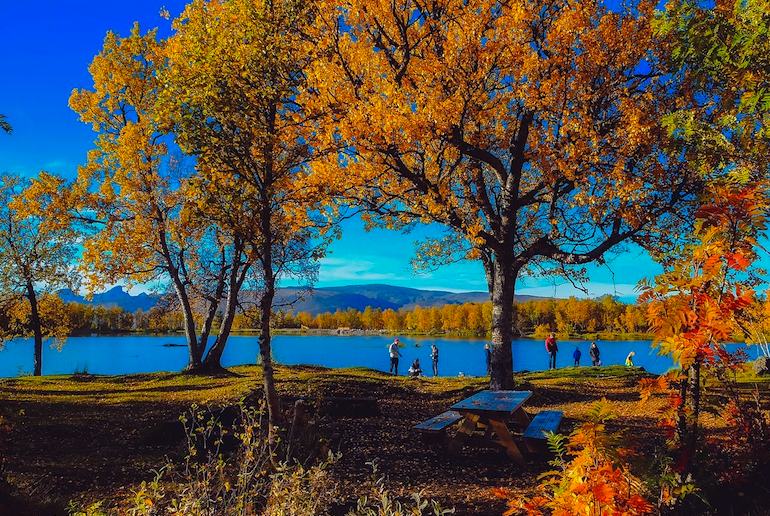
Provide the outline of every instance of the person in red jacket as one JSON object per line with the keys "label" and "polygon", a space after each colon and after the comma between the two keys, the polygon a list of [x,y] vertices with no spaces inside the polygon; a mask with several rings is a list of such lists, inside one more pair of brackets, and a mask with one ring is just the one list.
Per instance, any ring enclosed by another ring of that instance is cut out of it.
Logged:
{"label": "person in red jacket", "polygon": [[549,369],[556,369],[556,356],[558,349],[558,347],[554,333],[552,333],[545,339],[545,346],[546,350],[549,354]]}

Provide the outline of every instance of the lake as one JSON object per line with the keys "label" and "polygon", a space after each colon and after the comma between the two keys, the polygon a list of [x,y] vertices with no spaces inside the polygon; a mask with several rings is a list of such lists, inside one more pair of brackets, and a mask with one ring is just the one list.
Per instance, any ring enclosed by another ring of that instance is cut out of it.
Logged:
{"label": "lake", "polygon": [[[70,337],[61,351],[43,345],[43,375],[84,372],[109,375],[181,370],[188,363],[184,336],[127,335],[123,336]],[[387,371],[389,366],[387,347],[393,337],[383,336],[276,335],[273,341],[273,355],[276,362],[287,365],[308,364],[337,368],[358,366]],[[472,376],[486,375],[484,340],[422,337],[404,337],[399,372],[404,374],[413,360],[419,357],[424,371],[431,372],[430,345],[435,342],[440,351],[439,373],[443,376],[455,376],[461,373]],[[636,351],[635,363],[654,373],[661,373],[673,367],[670,358],[659,356],[648,341],[597,341],[603,365],[623,364],[628,353]],[[13,377],[32,373],[32,345],[31,338],[9,341],[0,353],[0,377]],[[548,359],[542,340],[520,339],[512,343],[515,371],[547,369]],[[223,365],[230,366],[255,363],[258,348],[256,336],[235,335],[230,338],[223,357]],[[561,341],[556,365],[563,367],[573,365],[572,355],[576,346],[582,350],[581,365],[590,365],[587,341]]]}

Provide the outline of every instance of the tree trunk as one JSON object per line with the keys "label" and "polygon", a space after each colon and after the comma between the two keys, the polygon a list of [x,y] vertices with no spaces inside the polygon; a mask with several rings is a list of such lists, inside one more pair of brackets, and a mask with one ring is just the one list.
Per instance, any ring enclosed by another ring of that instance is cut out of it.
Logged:
{"label": "tree trunk", "polygon": [[[677,411],[677,433],[681,446],[687,441],[688,428],[687,413],[686,407],[688,392],[688,380],[685,376],[680,382],[679,387],[680,404]],[[687,370],[683,370],[683,374],[689,374],[689,367]]]}
{"label": "tree trunk", "polygon": [[[213,324],[213,322],[219,309],[219,304],[225,288],[225,278],[228,265],[225,259],[224,247],[221,251],[222,259],[215,289],[213,295],[208,299],[209,303],[207,314],[200,332],[198,343],[198,348],[201,354],[205,353],[208,340]],[[221,369],[220,359],[222,351],[214,352],[215,357],[211,356],[211,352],[215,350],[219,341],[219,336],[203,361],[202,369]]]}
{"label": "tree trunk", "polygon": [[[275,291],[273,275],[271,271],[265,273],[265,290],[260,301],[260,325],[259,348],[263,374],[263,383],[268,412],[269,433],[271,442],[276,428],[281,422],[280,400],[275,387],[271,351],[271,332],[270,325],[272,306]],[[267,276],[271,276],[269,282]]]}
{"label": "tree trunk", "polygon": [[237,306],[238,296],[248,268],[247,264],[241,269],[234,258],[229,281],[228,292],[225,308],[225,312],[218,336],[205,358],[203,367],[206,369],[221,369],[221,358],[231,331]]}
{"label": "tree trunk", "polygon": [[[691,421],[689,432],[687,445],[691,454],[688,456],[692,459],[695,455],[695,450],[697,449],[699,434],[699,424],[701,397],[701,359],[698,357],[690,370],[690,376],[689,380],[690,384],[691,404],[691,413],[690,417]],[[688,473],[691,469],[693,464],[688,464]]]}
{"label": "tree trunk", "polygon": [[513,304],[517,271],[511,267],[497,259],[489,265],[491,269],[488,275],[490,282],[490,292],[492,303],[492,321],[491,325],[492,345],[490,388],[494,390],[510,390],[514,388],[513,371],[512,342],[513,327]]}
{"label": "tree trunk", "polygon": [[33,376],[42,376],[42,347],[43,341],[41,323],[38,307],[37,298],[32,281],[27,281],[27,297],[30,304],[30,322],[33,332],[34,342]]}
{"label": "tree trunk", "polygon": [[[184,320],[185,332],[188,348],[188,365],[186,369],[189,371],[200,369],[203,350],[199,349],[196,334],[196,329],[195,322],[188,294],[185,285],[180,277],[180,272],[171,255],[171,251],[168,246],[165,229],[161,228],[158,235],[162,250],[162,254],[166,262],[167,271],[173,283],[177,297],[182,307]],[[160,209],[156,208],[157,217],[159,221],[165,220],[164,216]]]}
{"label": "tree trunk", "polygon": [[[269,441],[273,442],[276,436],[276,427],[280,425],[282,421],[279,398],[275,387],[271,351],[271,332],[270,325],[276,285],[276,279],[273,264],[274,229],[272,223],[273,212],[272,208],[273,198],[272,191],[274,178],[273,161],[273,142],[268,138],[264,151],[265,159],[264,176],[261,181],[260,232],[261,262],[263,269],[264,290],[260,303],[260,326],[259,347],[263,373],[264,392],[268,410]],[[268,134],[275,134],[275,123],[277,111],[277,105],[272,105],[269,112],[267,122]]]}
{"label": "tree trunk", "polygon": [[201,360],[203,351],[199,349],[196,334],[195,322],[190,303],[189,298],[185,289],[178,277],[174,279],[175,289],[182,308],[185,329],[185,333],[188,346],[188,365],[186,369],[190,371],[200,370],[201,366]]}

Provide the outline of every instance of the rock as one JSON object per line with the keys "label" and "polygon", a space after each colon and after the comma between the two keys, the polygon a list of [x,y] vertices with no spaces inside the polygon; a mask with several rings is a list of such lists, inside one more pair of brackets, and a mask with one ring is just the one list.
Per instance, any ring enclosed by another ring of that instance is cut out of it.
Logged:
{"label": "rock", "polygon": [[770,375],[770,357],[763,357],[765,356],[759,358],[755,361],[753,365],[755,374],[758,376],[765,376]]}

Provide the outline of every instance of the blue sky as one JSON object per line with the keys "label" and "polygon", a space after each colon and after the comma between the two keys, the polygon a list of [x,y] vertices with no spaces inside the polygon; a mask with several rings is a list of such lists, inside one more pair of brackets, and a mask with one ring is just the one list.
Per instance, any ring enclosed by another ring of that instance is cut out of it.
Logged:
{"label": "blue sky", "polygon": [[[0,135],[0,171],[32,175],[43,169],[72,178],[79,164],[83,162],[94,138],[91,128],[79,122],[67,104],[72,88],[91,86],[87,68],[94,55],[100,50],[105,34],[109,29],[126,35],[136,19],[144,29],[160,26],[161,34],[167,33],[168,23],[159,16],[163,5],[174,15],[180,12],[184,2],[177,0],[88,0],[17,2],[0,0],[0,32],[3,36],[0,51],[0,113],[6,114],[15,131],[11,136]],[[406,235],[383,230],[365,232],[358,219],[344,222],[342,239],[335,243],[321,265],[319,287],[363,283],[383,283],[411,287],[461,291],[486,289],[483,271],[479,263],[467,262],[445,267],[429,274],[417,275],[411,270],[410,261],[414,251],[414,243],[422,237],[436,234],[439,228],[421,227]],[[590,267],[588,288],[591,296],[611,294],[632,300],[634,286],[642,277],[652,277],[659,270],[656,264],[639,249],[633,248],[609,260],[609,267]],[[540,278],[521,278],[517,286],[517,293],[550,296],[586,295],[567,284]]]}

